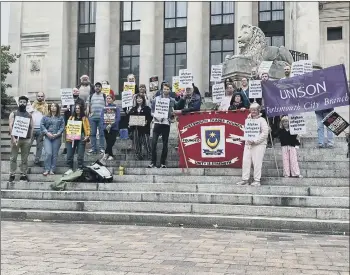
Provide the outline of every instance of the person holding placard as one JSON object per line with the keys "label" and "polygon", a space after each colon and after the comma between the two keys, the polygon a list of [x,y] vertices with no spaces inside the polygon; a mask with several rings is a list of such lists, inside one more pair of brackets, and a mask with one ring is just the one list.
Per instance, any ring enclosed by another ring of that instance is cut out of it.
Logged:
{"label": "person holding placard", "polygon": [[15,175],[17,168],[17,158],[20,148],[21,152],[21,159],[20,174],[21,172],[20,181],[28,181],[27,175],[28,163],[28,158],[30,151],[31,145],[31,141],[33,134],[34,125],[32,117],[26,110],[27,104],[29,100],[27,96],[20,96],[18,99],[19,106],[18,110],[11,113],[9,117],[9,132],[11,136],[11,145],[10,168],[10,172],[9,183],[13,182],[15,179]]}
{"label": "person holding placard", "polygon": [[114,158],[113,151],[113,147],[116,141],[116,140],[120,118],[120,110],[115,103],[114,105],[113,102],[113,98],[111,95],[107,95],[106,100],[107,101],[106,106],[101,112],[100,118],[102,127],[103,128],[106,145],[105,154],[103,158],[105,160],[113,160]]}
{"label": "person holding placard", "polygon": [[315,111],[317,121],[318,129],[317,128],[318,136],[318,148],[323,149],[321,148],[326,148],[333,149],[334,147],[334,136],[333,132],[326,127],[327,135],[327,139],[325,139],[324,132],[325,125],[323,124],[323,120],[327,115],[333,111],[334,111],[334,108],[330,108],[328,109],[327,109]]}
{"label": "person holding placard", "polygon": [[[115,93],[110,87],[109,92],[108,96],[109,94],[112,98],[114,102],[115,98]],[[106,87],[106,86],[108,87],[110,85],[108,81],[107,80],[103,80],[102,82],[101,80],[102,87]]]}
{"label": "person holding placard", "polygon": [[195,112],[200,111],[201,102],[201,98],[200,94],[194,92],[194,88],[187,87],[185,90],[185,93],[175,105],[175,114],[185,114],[191,112]]}
{"label": "person holding placard", "polygon": [[[164,84],[168,84],[169,86],[169,83],[165,80],[163,80],[161,84],[161,86],[160,90],[157,91],[154,98],[161,95],[163,92],[163,86]],[[170,97],[175,99],[177,96],[175,92],[176,91],[172,91],[170,88]]]}
{"label": "person holding placard", "polygon": [[133,142],[135,146],[136,155],[138,160],[143,160],[144,158],[142,151],[144,147],[146,150],[148,160],[151,160],[151,151],[150,132],[150,128],[151,122],[153,118],[151,112],[151,108],[146,105],[146,101],[145,97],[141,95],[141,84],[140,86],[140,93],[136,95],[136,105],[130,111],[129,124],[130,130],[132,133],[133,138]]}
{"label": "person holding placard", "polygon": [[85,112],[88,112],[89,109],[87,105],[89,104],[89,97],[93,94],[95,90],[94,86],[90,81],[90,79],[88,75],[82,75],[80,78],[81,83],[76,87],[79,89],[80,94],[80,98],[82,98],[86,104],[84,107]]}
{"label": "person holding placard", "polygon": [[56,167],[58,153],[61,145],[61,136],[64,130],[65,126],[64,118],[60,114],[60,109],[58,103],[52,103],[49,107],[49,114],[42,118],[40,128],[44,136],[44,146],[46,154],[46,157],[44,165],[44,170],[43,175],[46,176],[49,174],[54,175]]}
{"label": "person holding placard", "polygon": [[246,121],[245,130],[245,144],[243,156],[242,175],[242,181],[238,182],[237,185],[244,185],[248,184],[250,176],[251,165],[253,164],[254,174],[254,181],[250,184],[253,186],[259,186],[260,184],[262,165],[265,152],[266,148],[268,133],[268,127],[267,123],[265,119],[261,117],[260,110],[260,105],[256,103],[250,104],[250,113]]}
{"label": "person holding placard", "polygon": [[298,162],[296,146],[301,146],[297,135],[291,135],[289,127],[289,120],[287,116],[283,116],[281,120],[280,125],[279,138],[281,143],[282,151],[283,169],[283,173],[284,177],[294,177],[301,178],[299,166]]}
{"label": "person holding placard", "polygon": [[[80,105],[76,105],[74,109],[73,113],[71,117],[69,117],[68,122],[66,128],[66,132],[67,136],[66,140],[67,146],[67,163],[69,170],[63,174],[68,175],[73,173],[74,161],[74,156],[76,150],[78,153],[77,159],[78,163],[78,169],[83,169],[84,161],[85,148],[86,144],[89,140],[90,134],[90,126],[89,119],[85,115]],[[77,122],[81,122],[80,131],[74,134],[74,139],[71,139],[72,134],[67,128],[70,127],[70,121]]]}

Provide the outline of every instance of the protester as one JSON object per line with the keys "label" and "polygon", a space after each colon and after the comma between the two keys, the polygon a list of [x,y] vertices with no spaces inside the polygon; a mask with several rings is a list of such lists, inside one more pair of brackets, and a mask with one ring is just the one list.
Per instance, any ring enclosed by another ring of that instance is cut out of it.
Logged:
{"label": "protester", "polygon": [[200,94],[196,93],[194,93],[194,89],[189,87],[187,87],[185,91],[185,93],[175,105],[175,109],[174,113],[177,114],[184,114],[186,113],[200,111],[201,102],[201,98]]}
{"label": "protester", "polygon": [[33,109],[32,115],[34,127],[33,135],[31,139],[31,147],[35,139],[36,143],[36,151],[34,163],[36,165],[38,165],[42,154],[43,144],[43,135],[40,129],[40,127],[41,119],[48,114],[48,105],[45,100],[45,94],[42,92],[38,92],[36,98],[32,105]]}
{"label": "protester", "polygon": [[99,150],[102,155],[105,151],[104,144],[104,132],[102,128],[101,119],[100,121],[101,112],[104,108],[106,104],[106,95],[102,93],[102,85],[99,81],[95,85],[95,91],[90,97],[88,103],[89,109],[88,114],[89,112],[89,120],[91,127],[91,143],[92,147],[89,151],[89,153],[96,154],[98,153],[97,143],[97,139],[96,137],[98,128],[99,132]]}
{"label": "protester", "polygon": [[113,160],[114,158],[113,151],[113,147],[116,141],[116,140],[120,118],[120,109],[114,104],[113,103],[113,98],[111,95],[107,95],[106,100],[106,107],[101,111],[100,118],[100,125],[102,125],[101,129],[102,128],[104,132],[104,136],[106,141],[106,145],[105,154],[103,158],[105,160]]}
{"label": "protester", "polygon": [[252,186],[260,186],[261,173],[262,165],[265,152],[268,134],[268,126],[265,119],[262,118],[260,114],[260,105],[256,103],[250,104],[250,114],[248,115],[248,119],[252,119],[257,121],[260,125],[260,134],[256,140],[252,141],[246,141],[245,144],[243,156],[242,177],[242,181],[238,182],[237,185],[247,185],[250,177],[250,171],[252,163],[254,168],[254,180]]}
{"label": "protester", "polygon": [[145,104],[148,106],[150,106],[150,100],[152,100],[148,98],[146,85],[144,84],[140,84],[139,88],[139,92],[140,93],[134,95],[133,100],[133,106],[136,106],[137,105],[136,98],[138,94],[141,94],[140,95],[145,97]]}
{"label": "protester", "polygon": [[283,173],[284,177],[291,177],[289,176],[301,178],[299,166],[297,157],[297,153],[296,146],[301,146],[297,135],[291,135],[289,127],[289,121],[287,116],[283,116],[281,120],[280,126],[279,137],[281,143],[282,151],[283,169]]}
{"label": "protester", "polygon": [[246,107],[244,103],[243,104],[242,94],[239,92],[235,92],[232,97],[230,104],[230,108],[229,106],[228,110],[238,110],[245,111],[246,109]]}
{"label": "protester", "polygon": [[[111,88],[110,91],[109,95],[112,97],[113,101],[115,100],[115,93]],[[110,85],[108,81],[106,80],[102,80],[104,81],[101,81],[102,86],[109,85]]]}
{"label": "protester", "polygon": [[139,92],[139,88],[137,84],[136,83],[136,79],[134,74],[129,74],[127,77],[127,82],[130,82],[135,83],[135,94],[138,94]]}
{"label": "protester", "polygon": [[284,71],[285,77],[281,78],[284,79],[292,77],[291,76],[291,69],[289,65],[288,65],[284,67]]}
{"label": "protester", "polygon": [[[163,80],[162,84],[161,82],[161,86],[160,90],[157,91],[154,97],[154,98],[161,95],[163,92],[163,86],[164,84],[168,84],[170,88],[170,84],[165,80]],[[176,99],[177,96],[176,93],[171,90],[171,87],[170,90],[170,97]]]}
{"label": "protester", "polygon": [[225,89],[227,89],[227,86],[230,84],[234,85],[234,83],[232,79],[233,78],[226,78],[224,82],[225,86]]}
{"label": "protester", "polygon": [[78,169],[83,169],[84,162],[84,158],[86,142],[88,142],[90,134],[90,126],[89,121],[82,109],[80,105],[75,105],[73,113],[71,117],[69,117],[68,121],[82,121],[81,134],[79,140],[74,140],[66,139],[67,147],[67,164],[70,169],[63,174],[68,175],[73,173],[74,161],[74,155],[76,150],[78,154],[77,159],[78,165]]}
{"label": "protester", "polygon": [[327,115],[333,111],[334,111],[334,108],[328,108],[330,109],[318,110],[320,111],[315,111],[318,127],[318,131],[317,129],[318,135],[318,148],[326,148],[333,149],[334,147],[334,135],[332,131],[330,131],[327,127],[327,138],[325,141],[324,130],[325,125],[323,124],[323,120]]}
{"label": "protester", "polygon": [[146,105],[146,101],[145,97],[141,93],[141,84],[140,87],[140,93],[136,95],[136,105],[130,111],[130,116],[143,116],[145,123],[143,126],[130,126],[130,130],[133,134],[133,142],[135,146],[136,155],[138,160],[143,160],[144,158],[142,151],[145,147],[147,154],[147,160],[151,160],[152,155],[151,154],[150,129],[150,125],[153,118],[151,112],[151,108]]}
{"label": "protester", "polygon": [[[159,136],[161,135],[163,144],[162,152],[161,157],[161,168],[166,168],[166,162],[168,151],[168,141],[170,130],[171,117],[175,106],[175,100],[170,97],[170,85],[166,83],[163,86],[163,92],[160,96],[156,97],[155,101],[152,102],[152,110],[154,126],[153,130],[152,147],[152,159],[151,164],[147,167],[151,168],[156,167],[157,159],[157,144]],[[155,112],[156,100],[159,98],[170,98],[169,105],[168,118],[160,118],[155,116]]]}
{"label": "protester", "polygon": [[[18,110],[11,113],[9,117],[9,132],[11,136],[11,146],[10,167],[10,171],[9,182],[12,183],[15,179],[15,175],[17,168],[17,158],[20,148],[21,154],[21,159],[20,174],[21,172],[20,181],[28,181],[27,175],[28,163],[28,158],[30,151],[31,145],[31,141],[33,134],[34,125],[32,117],[26,110],[27,104],[29,100],[27,96],[20,96],[18,100],[19,105]],[[14,124],[16,116],[24,118],[30,118],[29,128],[28,126],[27,136],[25,138],[14,136],[12,136],[12,131]]]}
{"label": "protester", "polygon": [[61,136],[64,130],[65,126],[64,118],[60,114],[60,109],[58,103],[52,103],[49,107],[49,114],[42,119],[40,128],[44,136],[44,145],[46,156],[43,175],[46,176],[49,174],[54,175],[56,168],[57,158],[59,150],[61,146]]}
{"label": "protester", "polygon": [[[90,81],[90,80],[89,76],[86,75],[82,75],[80,78],[81,83],[76,87],[79,89],[79,97],[84,100],[84,101],[86,104],[84,110],[87,112],[89,110],[88,106],[87,106],[89,102],[89,97],[93,94],[95,89],[93,84]],[[88,115],[87,113],[85,114]]]}
{"label": "protester", "polygon": [[216,109],[220,111],[226,111],[229,109],[232,98],[236,88],[233,83],[227,83],[226,85],[225,92],[225,96],[222,101],[218,104],[217,103]]}
{"label": "protester", "polygon": [[251,75],[250,79],[253,80],[260,80],[260,79],[257,68],[255,67],[253,67],[251,71]]}

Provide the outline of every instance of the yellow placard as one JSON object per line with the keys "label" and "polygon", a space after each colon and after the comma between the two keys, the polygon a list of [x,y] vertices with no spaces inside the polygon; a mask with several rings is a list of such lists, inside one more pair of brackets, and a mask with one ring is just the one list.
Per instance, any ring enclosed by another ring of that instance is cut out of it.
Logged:
{"label": "yellow placard", "polygon": [[135,95],[135,82],[124,82],[124,86],[123,91],[131,91],[133,95],[134,93]]}
{"label": "yellow placard", "polygon": [[80,121],[68,120],[66,128],[66,138],[70,140],[80,140],[81,138],[82,121]]}
{"label": "yellow placard", "polygon": [[111,91],[110,85],[102,85],[102,92],[107,95],[110,95],[110,89]]}

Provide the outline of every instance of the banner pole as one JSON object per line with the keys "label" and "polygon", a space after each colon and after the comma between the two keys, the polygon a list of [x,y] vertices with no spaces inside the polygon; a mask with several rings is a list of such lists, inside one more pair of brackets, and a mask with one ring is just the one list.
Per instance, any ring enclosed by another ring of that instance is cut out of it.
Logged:
{"label": "banner pole", "polygon": [[[187,171],[188,174],[188,164],[187,159],[183,146],[181,139],[181,137],[179,129],[178,117],[176,116],[177,129],[179,141],[181,148],[184,158]],[[184,169],[182,168],[183,173],[184,173]]]}
{"label": "banner pole", "polygon": [[277,171],[278,177],[280,177],[279,170],[277,162],[276,154],[273,140],[271,132],[272,132],[272,128],[270,126],[269,121],[267,115],[266,117],[267,123],[269,127],[269,129],[271,129],[270,133],[269,134],[271,141],[273,151],[275,163]]}

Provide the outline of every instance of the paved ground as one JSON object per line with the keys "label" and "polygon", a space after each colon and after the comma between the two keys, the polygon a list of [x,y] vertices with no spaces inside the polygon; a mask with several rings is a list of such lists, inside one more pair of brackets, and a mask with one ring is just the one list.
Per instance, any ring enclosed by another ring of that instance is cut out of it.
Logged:
{"label": "paved ground", "polygon": [[1,222],[1,275],[8,275],[48,275],[68,274],[97,275],[126,275],[156,274],[179,275],[183,274],[214,275],[224,274],[235,275],[246,274],[261,275],[310,274],[349,275],[349,238],[345,236],[335,236],[257,232],[172,228],[79,224],[62,224],[14,222]]}

